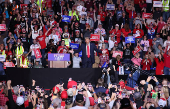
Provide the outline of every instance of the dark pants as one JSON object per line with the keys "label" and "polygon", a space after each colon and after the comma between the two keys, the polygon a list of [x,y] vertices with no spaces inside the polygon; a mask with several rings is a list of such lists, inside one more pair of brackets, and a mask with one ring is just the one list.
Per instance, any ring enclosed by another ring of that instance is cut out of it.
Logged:
{"label": "dark pants", "polygon": [[81,66],[84,68],[92,68],[92,62],[91,58],[86,57],[86,62]]}
{"label": "dark pants", "polygon": [[152,3],[147,3],[147,11],[146,9],[147,13],[151,13],[152,5]]}
{"label": "dark pants", "polygon": [[44,61],[45,49],[40,49],[42,57],[41,60],[43,65],[44,65]]}
{"label": "dark pants", "polygon": [[4,70],[0,70],[0,75],[5,75],[5,71]]}

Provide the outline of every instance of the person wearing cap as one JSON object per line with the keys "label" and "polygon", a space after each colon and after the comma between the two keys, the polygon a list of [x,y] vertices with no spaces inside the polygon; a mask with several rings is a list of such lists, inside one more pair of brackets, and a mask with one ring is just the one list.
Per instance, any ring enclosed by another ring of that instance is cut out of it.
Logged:
{"label": "person wearing cap", "polygon": [[[82,94],[78,94],[77,96],[76,94],[76,99],[75,100],[76,106],[75,106],[69,109],[88,109],[88,108],[87,104],[90,106],[90,103],[89,98],[85,100],[88,100],[86,101],[86,105],[84,107],[84,101],[85,103],[84,98]],[[87,102],[88,102],[89,103],[87,103]]]}
{"label": "person wearing cap", "polygon": [[[78,52],[82,51],[82,65],[83,63],[82,67],[85,68],[92,68],[92,64],[95,62],[94,55],[94,51],[101,53],[102,53],[102,51],[96,48],[95,44],[90,42],[90,34],[91,33],[87,32],[84,34],[85,40],[86,43],[82,43],[78,50],[73,51],[73,50],[68,51],[71,53],[75,52],[73,53],[80,53]],[[105,52],[104,50],[103,52]]]}
{"label": "person wearing cap", "polygon": [[121,30],[120,32],[119,28],[119,25],[117,23],[115,26],[115,29],[113,29],[110,31],[109,31],[111,38],[113,35],[114,39],[118,42],[116,43],[120,43]]}

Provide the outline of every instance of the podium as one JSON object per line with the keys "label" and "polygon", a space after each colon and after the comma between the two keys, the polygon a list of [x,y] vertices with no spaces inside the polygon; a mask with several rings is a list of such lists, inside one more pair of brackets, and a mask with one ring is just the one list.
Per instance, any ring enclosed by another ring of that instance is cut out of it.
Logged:
{"label": "podium", "polygon": [[48,56],[48,68],[67,68],[67,62],[70,61],[70,54],[65,54],[61,53],[63,54],[59,53],[49,53]]}

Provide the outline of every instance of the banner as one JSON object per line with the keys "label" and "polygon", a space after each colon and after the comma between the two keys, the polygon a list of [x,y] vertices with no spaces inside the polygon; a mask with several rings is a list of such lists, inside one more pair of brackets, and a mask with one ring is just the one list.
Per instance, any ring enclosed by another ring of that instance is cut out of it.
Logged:
{"label": "banner", "polygon": [[79,57],[82,57],[82,52],[83,51],[79,52]]}
{"label": "banner", "polygon": [[71,43],[70,44],[70,48],[74,49],[78,49],[79,48],[79,44]]}
{"label": "banner", "polygon": [[71,18],[71,16],[62,15],[62,18],[63,16],[62,22],[70,22]]}
{"label": "banner", "polygon": [[106,10],[115,10],[115,5],[113,4],[107,4]]}
{"label": "banner", "polygon": [[108,66],[109,65],[105,62],[102,66],[101,68],[107,68]]}
{"label": "banner", "polygon": [[35,49],[34,50],[33,48],[34,52],[36,59],[43,57],[42,56],[39,48]]}
{"label": "banner", "polygon": [[90,39],[92,41],[99,41],[100,39],[100,35],[98,34],[91,34]]}
{"label": "banner", "polygon": [[150,18],[151,13],[143,13],[142,18]]}
{"label": "banner", "polygon": [[1,62],[5,61],[5,55],[0,55],[0,62],[3,61]]}
{"label": "banner", "polygon": [[23,7],[25,7],[26,5],[26,8],[28,4],[20,4],[20,8],[22,11]]}
{"label": "banner", "polygon": [[117,55],[120,55],[122,59],[123,53],[123,51],[113,51],[113,53],[112,57],[115,57],[115,59]]}
{"label": "banner", "polygon": [[162,1],[153,1],[153,7],[162,7],[163,6]]}
{"label": "banner", "polygon": [[56,53],[48,53],[48,61],[70,61],[70,54]]}
{"label": "banner", "polygon": [[6,24],[0,24],[0,31],[6,31]]}
{"label": "banner", "polygon": [[135,37],[133,36],[127,36],[129,37],[125,37],[125,43],[135,43]]}
{"label": "banner", "polygon": [[4,69],[6,69],[6,67],[15,67],[14,63],[12,62],[4,62]]}
{"label": "banner", "polygon": [[141,52],[141,49],[139,45],[135,50],[132,51],[132,52],[135,57],[136,53],[138,53],[140,50]]}

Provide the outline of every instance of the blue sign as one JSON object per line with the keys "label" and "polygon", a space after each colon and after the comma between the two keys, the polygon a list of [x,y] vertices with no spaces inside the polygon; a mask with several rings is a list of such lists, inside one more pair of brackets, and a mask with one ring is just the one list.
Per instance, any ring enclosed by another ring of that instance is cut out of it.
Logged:
{"label": "blue sign", "polygon": [[48,61],[70,61],[70,54],[58,53],[48,53]]}
{"label": "blue sign", "polygon": [[82,57],[82,52],[83,51],[79,52],[79,57]]}
{"label": "blue sign", "polygon": [[125,37],[125,43],[135,43],[135,37],[133,36],[127,36],[129,37]]}
{"label": "blue sign", "polygon": [[101,68],[107,68],[108,66],[109,65],[105,62],[102,66]]}
{"label": "blue sign", "polygon": [[79,48],[79,44],[71,43],[70,44],[70,48],[74,49],[78,49]]}
{"label": "blue sign", "polygon": [[71,18],[71,16],[62,15],[62,18],[63,16],[62,22],[70,22]]}
{"label": "blue sign", "polygon": [[107,4],[107,9],[105,10],[115,10],[115,5],[113,4]]}

